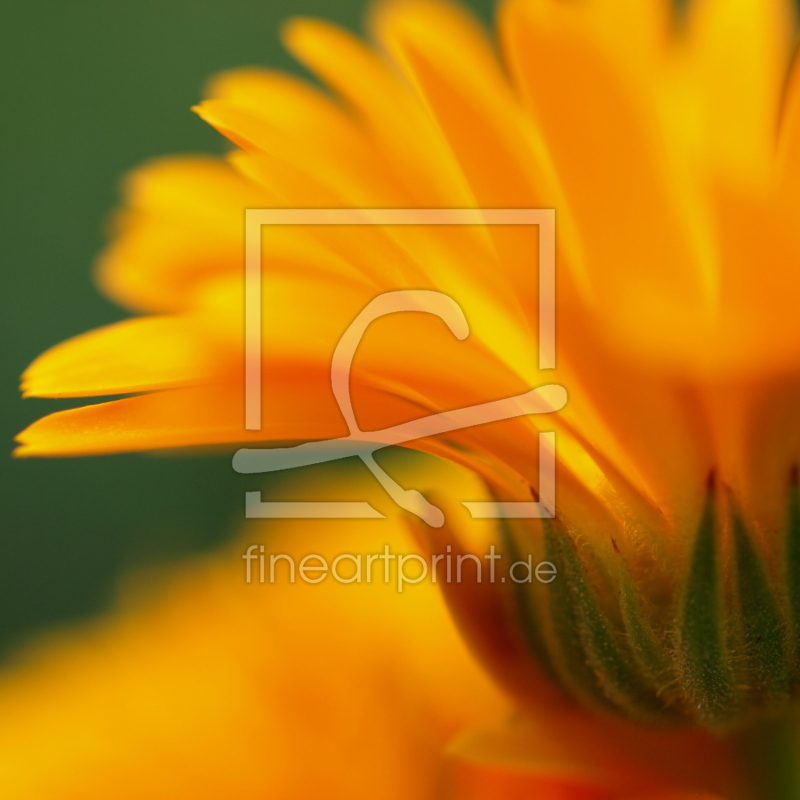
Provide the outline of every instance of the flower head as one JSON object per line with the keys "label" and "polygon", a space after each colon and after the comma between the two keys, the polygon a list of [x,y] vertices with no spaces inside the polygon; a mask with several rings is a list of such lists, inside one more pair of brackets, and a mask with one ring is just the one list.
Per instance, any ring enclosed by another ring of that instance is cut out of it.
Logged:
{"label": "flower head", "polygon": [[[238,147],[226,160],[186,158],[153,163],[131,177],[115,240],[100,263],[100,283],[111,296],[145,315],[74,339],[43,355],[24,375],[25,392],[39,396],[136,395],[49,416],[20,435],[20,455],[65,455],[239,442],[324,439],[347,433],[328,382],[332,353],[343,331],[374,296],[398,288],[433,289],[456,299],[470,323],[471,337],[457,343],[426,315],[396,315],[375,325],[361,345],[351,378],[361,429],[375,430],[434,412],[512,396],[554,380],[569,389],[568,407],[545,422],[526,416],[414,444],[473,469],[496,499],[526,499],[539,488],[536,452],[540,425],[558,432],[557,520],[540,526],[521,522],[488,533],[516,551],[540,553],[558,565],[562,579],[532,594],[447,587],[467,629],[500,672],[509,669],[496,635],[473,617],[478,605],[490,627],[502,619],[521,662],[511,681],[523,696],[530,672],[540,668],[581,701],[648,721],[673,718],[719,728],[783,706],[797,693],[796,632],[800,604],[797,493],[792,477],[800,446],[794,403],[800,384],[800,327],[796,324],[800,247],[793,203],[800,188],[800,79],[789,57],[794,22],[785,0],[696,0],[681,18],[662,0],[508,0],[498,8],[498,54],[478,24],[460,8],[437,0],[398,0],[377,5],[371,18],[375,49],[327,23],[299,19],[285,28],[286,44],[333,93],[267,70],[246,69],[219,76],[196,111]],[[242,423],[242,215],[246,207],[331,208],[555,208],[558,221],[558,367],[538,370],[534,231],[520,228],[276,228],[264,232],[264,429],[246,433]],[[434,546],[468,539],[454,522]]]}

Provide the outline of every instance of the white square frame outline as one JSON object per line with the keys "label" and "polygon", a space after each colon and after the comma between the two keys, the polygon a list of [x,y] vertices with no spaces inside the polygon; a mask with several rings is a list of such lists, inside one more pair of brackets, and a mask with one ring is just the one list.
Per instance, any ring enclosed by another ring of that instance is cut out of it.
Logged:
{"label": "white square frame outline", "polygon": [[[262,226],[537,226],[538,233],[538,369],[556,368],[555,342],[556,241],[555,232],[555,209],[527,208],[494,209],[488,208],[463,209],[453,208],[418,209],[388,208],[369,209],[305,208],[249,208],[245,213],[245,430],[260,431],[262,419]],[[474,518],[551,518],[555,516],[555,432],[539,432],[539,500],[535,502],[462,502]],[[384,518],[366,502],[262,502],[260,492],[246,492],[246,517],[251,518]]]}

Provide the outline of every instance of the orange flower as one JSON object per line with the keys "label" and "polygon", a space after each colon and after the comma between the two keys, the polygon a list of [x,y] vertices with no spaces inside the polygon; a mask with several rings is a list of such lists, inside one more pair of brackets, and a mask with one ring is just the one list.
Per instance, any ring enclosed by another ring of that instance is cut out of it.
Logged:
{"label": "orange flower", "polygon": [[[131,177],[114,242],[100,263],[99,280],[107,294],[147,315],[77,338],[46,353],[27,370],[22,387],[31,397],[153,393],[53,415],[21,433],[19,455],[66,455],[242,441],[241,368],[242,215],[246,207],[507,206],[556,208],[559,221],[559,368],[554,373],[537,371],[531,252],[534,233],[505,229],[270,229],[265,235],[266,439],[320,438],[345,432],[327,386],[332,349],[357,312],[381,290],[432,287],[452,295],[465,311],[473,332],[468,342],[454,343],[427,317],[385,320],[370,333],[355,368],[366,424],[385,424],[424,408],[439,409],[497,398],[556,378],[568,388],[571,402],[557,424],[564,432],[562,506],[577,518],[583,505],[607,517],[607,493],[629,491],[679,525],[698,516],[706,474],[712,466],[772,523],[783,515],[781,499],[796,447],[787,425],[799,334],[793,314],[797,241],[789,201],[800,173],[797,132],[800,92],[791,82],[780,114],[791,27],[784,2],[696,2],[682,33],[660,0],[647,0],[630,13],[624,0],[574,4],[522,0],[501,5],[500,31],[507,77],[482,33],[465,13],[444,3],[408,1],[379,5],[371,21],[392,63],[326,23],[298,20],[285,29],[288,46],[335,90],[341,103],[292,77],[251,69],[220,76],[197,111],[242,147],[225,162],[194,157],[156,162]],[[522,419],[470,437],[471,463],[508,486],[536,482],[530,468],[533,423]]]}
{"label": "orange flower", "polygon": [[[558,520],[542,526],[511,522],[498,532],[449,516],[450,524],[429,546],[478,552],[490,542],[558,564],[560,580],[522,592],[499,586],[447,585],[452,606],[485,661],[526,703],[540,696],[542,670],[580,702],[653,723],[674,719],[721,730],[786,707],[800,682],[796,633],[800,621],[800,506],[792,477],[800,449],[794,403],[800,387],[799,242],[793,204],[800,186],[800,80],[789,60],[794,21],[785,0],[696,0],[680,20],[663,0],[506,0],[499,12],[500,57],[472,17],[453,5],[432,0],[399,0],[376,6],[371,21],[378,50],[325,23],[300,19],[285,29],[289,48],[329,86],[336,98],[288,76],[250,68],[218,77],[197,112],[239,147],[226,162],[188,157],[155,163],[132,176],[115,241],[100,263],[100,283],[117,300],[145,315],[62,344],[37,360],[24,376],[25,393],[38,396],[136,395],[48,416],[20,435],[20,455],[70,455],[183,446],[333,438],[348,432],[329,389],[332,351],[352,320],[377,294],[398,288],[434,289],[453,297],[465,312],[473,334],[457,343],[426,315],[395,315],[371,326],[353,366],[353,393],[360,427],[371,431],[435,412],[505,398],[555,380],[571,396],[564,413],[544,418],[522,417],[413,444],[474,469],[496,499],[526,499],[539,480],[536,458],[539,425],[558,434]],[[558,368],[537,370],[536,233],[523,227],[271,228],[264,231],[264,430],[243,430],[242,220],[247,207],[312,208],[555,207],[558,221]]]}
{"label": "orange flower", "polygon": [[[504,726],[483,727],[445,748],[463,728],[506,713],[507,704],[466,651],[434,585],[420,582],[399,594],[392,583],[288,583],[286,564],[280,563],[277,583],[247,584],[240,555],[254,539],[248,537],[229,554],[188,565],[150,597],[130,586],[127,601],[111,617],[38,646],[0,677],[0,793],[10,800],[188,800],[325,797],[358,800],[501,798],[715,800],[710,791],[728,789],[734,774],[727,751],[702,734],[645,734],[630,727],[552,708],[527,721],[523,732]],[[408,542],[399,530],[364,522],[322,523],[312,534],[304,523],[289,523],[279,534],[251,529],[248,536],[268,543],[269,552],[295,555],[370,552],[389,544],[395,552],[408,552]],[[514,750],[500,745],[513,738]]]}

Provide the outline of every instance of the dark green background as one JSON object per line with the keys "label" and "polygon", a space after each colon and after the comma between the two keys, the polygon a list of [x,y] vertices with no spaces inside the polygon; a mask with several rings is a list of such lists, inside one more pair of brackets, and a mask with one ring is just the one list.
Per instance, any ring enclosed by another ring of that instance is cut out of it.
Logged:
{"label": "dark green background", "polygon": [[[276,37],[280,21],[295,14],[317,14],[359,28],[364,0],[164,0],[18,0],[4,5],[0,52],[3,98],[2,190],[0,388],[0,657],[40,630],[93,614],[108,605],[120,576],[131,567],[171,561],[224,540],[242,517],[243,481],[232,471],[228,457],[113,456],[104,458],[11,460],[12,437],[30,422],[68,402],[19,399],[18,374],[44,349],[70,336],[124,317],[124,313],[101,297],[90,282],[90,266],[103,244],[103,225],[115,204],[120,175],[146,159],[171,152],[223,151],[222,140],[190,111],[207,76],[224,68],[257,63],[296,69]],[[488,15],[490,0],[472,4]]]}

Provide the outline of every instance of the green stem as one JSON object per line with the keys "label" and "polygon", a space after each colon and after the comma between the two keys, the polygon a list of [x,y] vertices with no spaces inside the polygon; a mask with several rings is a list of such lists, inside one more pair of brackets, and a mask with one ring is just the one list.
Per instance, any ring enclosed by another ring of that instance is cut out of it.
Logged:
{"label": "green stem", "polygon": [[737,735],[741,762],[744,766],[746,784],[750,791],[743,791],[743,800],[800,800],[800,719],[796,713],[759,722]]}

